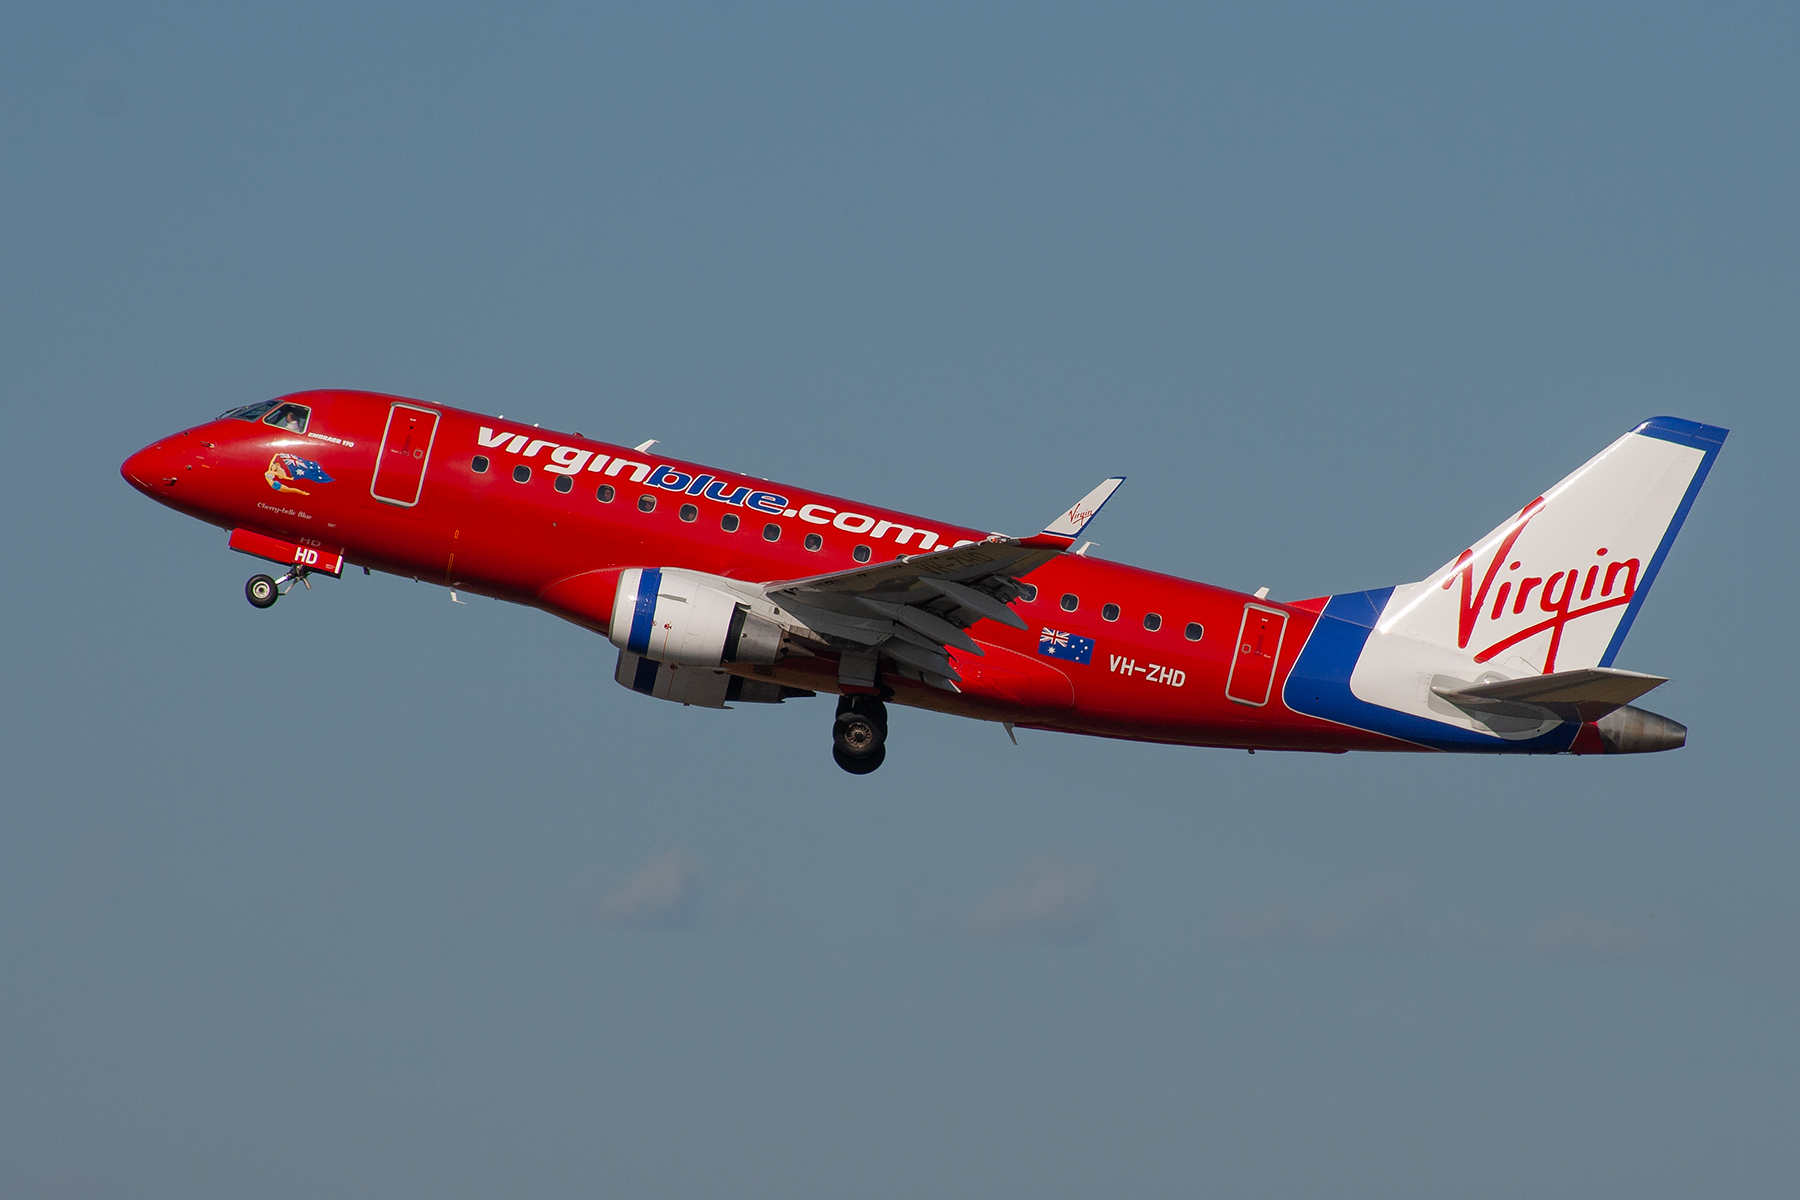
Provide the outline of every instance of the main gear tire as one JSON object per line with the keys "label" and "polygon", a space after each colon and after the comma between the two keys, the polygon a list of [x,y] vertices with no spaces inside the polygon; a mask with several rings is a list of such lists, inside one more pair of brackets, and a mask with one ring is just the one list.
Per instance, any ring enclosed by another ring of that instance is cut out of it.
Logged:
{"label": "main gear tire", "polygon": [[833,746],[852,758],[866,757],[874,754],[884,746],[886,732],[885,724],[875,721],[863,713],[851,712],[839,716],[833,724]]}
{"label": "main gear tire", "polygon": [[866,775],[880,767],[885,759],[885,745],[878,745],[872,754],[859,757],[853,757],[845,753],[841,748],[834,744],[832,753],[835,762],[845,771],[854,775]]}
{"label": "main gear tire", "polygon": [[886,707],[879,697],[867,695],[846,695],[840,697],[833,726],[833,757],[840,767],[853,774],[867,774],[879,767],[885,758],[885,741],[888,731]]}

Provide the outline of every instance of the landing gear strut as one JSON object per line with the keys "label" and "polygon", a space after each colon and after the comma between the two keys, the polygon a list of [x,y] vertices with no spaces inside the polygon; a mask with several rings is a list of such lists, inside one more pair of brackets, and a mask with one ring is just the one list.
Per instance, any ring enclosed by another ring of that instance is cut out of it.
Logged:
{"label": "landing gear strut", "polygon": [[279,580],[264,574],[253,575],[247,582],[245,588],[246,597],[253,606],[262,609],[272,607],[280,597],[288,592],[296,582],[311,590],[306,577],[311,573],[311,568],[296,566],[290,568]]}
{"label": "landing gear strut", "polygon": [[871,773],[881,765],[885,758],[885,740],[887,733],[887,717],[885,705],[878,697],[865,695],[843,695],[839,700],[833,728],[833,758],[843,770],[858,775]]}

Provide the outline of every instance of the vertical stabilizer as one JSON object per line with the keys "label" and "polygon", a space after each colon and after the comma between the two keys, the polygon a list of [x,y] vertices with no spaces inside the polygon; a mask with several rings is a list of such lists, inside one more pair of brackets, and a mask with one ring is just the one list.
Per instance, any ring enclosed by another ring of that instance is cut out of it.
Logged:
{"label": "vertical stabilizer", "polygon": [[1483,721],[1442,700],[1444,691],[1584,668],[1611,667],[1728,433],[1722,428],[1661,416],[1640,424],[1418,583],[1332,598],[1287,684],[1288,703],[1297,710],[1431,744],[1506,741],[1535,743],[1562,735],[1555,725],[1506,727]]}
{"label": "vertical stabilizer", "polygon": [[1665,417],[1643,422],[1422,582],[1398,589],[1376,628],[1458,651],[1474,665],[1509,664],[1508,676],[1611,665],[1728,431],[1719,428]]}

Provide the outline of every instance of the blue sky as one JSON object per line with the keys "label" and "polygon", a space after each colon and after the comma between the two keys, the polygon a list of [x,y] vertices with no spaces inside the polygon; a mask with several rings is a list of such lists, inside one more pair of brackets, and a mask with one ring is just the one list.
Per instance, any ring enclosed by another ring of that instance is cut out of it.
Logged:
{"label": "blue sky", "polygon": [[[430,1196],[1763,1196],[1800,1188],[1800,895],[1790,763],[1800,171],[1794,14],[1782,6],[1265,7],[215,7],[62,5],[0,13],[0,356],[7,420],[0,889],[0,1193],[25,1197]],[[1105,474],[1131,476],[1091,531],[1099,555],[1289,599],[1418,579],[1639,419],[1667,412],[1734,432],[1618,663],[1673,678],[1646,702],[1691,727],[1687,749],[1641,760],[1249,755],[1070,739],[897,711],[884,769],[854,780],[829,761],[827,700],[712,713],[659,704],[615,686],[610,646],[545,614],[358,574],[258,613],[222,534],[144,502],[116,474],[132,449],[237,404],[316,385],[374,388],[541,422],[994,530],[1030,531]]]}

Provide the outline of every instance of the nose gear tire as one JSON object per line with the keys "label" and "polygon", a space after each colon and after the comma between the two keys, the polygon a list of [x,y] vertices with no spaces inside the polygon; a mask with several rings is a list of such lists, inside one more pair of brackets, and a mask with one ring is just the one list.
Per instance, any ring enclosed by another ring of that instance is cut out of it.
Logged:
{"label": "nose gear tire", "polygon": [[249,603],[260,609],[265,609],[274,605],[279,598],[279,593],[275,580],[270,576],[259,574],[248,579],[245,588],[245,593]]}

